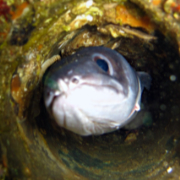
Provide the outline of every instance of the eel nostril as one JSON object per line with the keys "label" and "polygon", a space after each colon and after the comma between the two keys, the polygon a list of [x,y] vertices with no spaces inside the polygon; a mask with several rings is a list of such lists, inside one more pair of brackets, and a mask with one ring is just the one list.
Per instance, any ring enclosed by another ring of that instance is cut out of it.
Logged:
{"label": "eel nostril", "polygon": [[72,79],[72,83],[77,84],[79,83],[79,79],[77,77],[73,77]]}

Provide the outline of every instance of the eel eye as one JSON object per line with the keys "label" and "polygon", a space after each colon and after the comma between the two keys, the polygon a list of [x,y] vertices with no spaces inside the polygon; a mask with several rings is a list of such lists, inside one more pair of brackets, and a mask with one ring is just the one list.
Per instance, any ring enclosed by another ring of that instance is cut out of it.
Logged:
{"label": "eel eye", "polygon": [[100,68],[104,71],[108,73],[109,71],[108,63],[103,59],[96,59],[95,61]]}

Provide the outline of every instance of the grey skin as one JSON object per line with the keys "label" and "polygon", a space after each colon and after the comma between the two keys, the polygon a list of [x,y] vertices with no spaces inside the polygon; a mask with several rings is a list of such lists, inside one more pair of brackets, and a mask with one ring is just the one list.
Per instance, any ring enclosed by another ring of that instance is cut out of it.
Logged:
{"label": "grey skin", "polygon": [[[132,67],[128,63],[122,55],[115,51],[104,47],[89,47],[81,50],[72,55],[54,63],[46,72],[44,78],[44,99],[45,105],[52,118],[53,118],[58,126],[65,128],[77,134],[85,136],[90,135],[99,135],[117,130],[132,121],[136,114],[136,112],[140,110],[140,104],[141,94],[144,87],[149,88],[151,79],[147,73],[142,72],[136,73]],[[99,60],[101,61],[100,65],[98,64]]]}

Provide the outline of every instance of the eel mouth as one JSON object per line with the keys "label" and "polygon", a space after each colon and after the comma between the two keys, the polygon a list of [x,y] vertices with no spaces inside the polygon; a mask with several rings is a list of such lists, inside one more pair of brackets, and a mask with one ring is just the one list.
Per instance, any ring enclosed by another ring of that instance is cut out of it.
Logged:
{"label": "eel mouth", "polygon": [[[122,97],[122,101],[127,96],[124,92],[124,90],[120,83],[119,82],[115,80],[110,78],[107,81],[106,79],[106,83],[102,84],[101,83],[98,79],[94,77],[95,79],[90,81],[90,82],[83,80],[80,82],[72,86],[72,83],[66,82],[65,81],[65,80],[60,79],[58,82],[58,84],[59,90],[58,90],[53,93],[49,92],[51,101],[47,107],[49,107],[51,110],[55,100],[58,98],[65,97],[67,100],[69,96],[73,96],[74,92],[76,92],[75,95],[77,96],[76,98],[78,102],[78,98],[85,97],[90,98],[87,96],[91,96],[94,101],[93,94],[95,98],[96,97],[104,92],[105,92],[105,95],[114,96],[120,96]],[[106,99],[105,97],[102,99]],[[83,100],[86,101],[86,99]]]}

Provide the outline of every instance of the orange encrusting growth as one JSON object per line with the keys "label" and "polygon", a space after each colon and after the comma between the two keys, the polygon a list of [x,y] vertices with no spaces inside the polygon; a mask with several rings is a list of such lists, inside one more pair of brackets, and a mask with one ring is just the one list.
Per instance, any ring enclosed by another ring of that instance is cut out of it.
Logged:
{"label": "orange encrusting growth", "polygon": [[43,47],[42,43],[41,45],[40,43],[38,46],[38,51],[40,51]]}
{"label": "orange encrusting growth", "polygon": [[171,7],[174,12],[180,12],[180,4],[178,4],[174,2],[172,2]]}
{"label": "orange encrusting growth", "polygon": [[153,0],[152,3],[153,5],[158,6],[161,4],[162,0]]}
{"label": "orange encrusting growth", "polygon": [[7,33],[5,32],[0,32],[0,38],[1,36],[4,40],[7,36]]}
{"label": "orange encrusting growth", "polygon": [[141,17],[133,16],[126,7],[122,5],[118,5],[116,8],[116,20],[121,22],[122,24],[126,24],[131,26],[132,27],[140,27],[144,28],[148,31],[150,31],[150,32],[154,30],[154,27],[155,29],[153,22],[152,24],[148,16]]}
{"label": "orange encrusting growth", "polygon": [[11,17],[13,21],[14,20],[20,17],[24,10],[29,4],[26,2],[22,3],[21,5],[17,6],[17,7],[16,11],[12,11],[9,13],[13,16]]}
{"label": "orange encrusting growth", "polygon": [[19,92],[21,88],[21,82],[19,76],[17,74],[12,78],[11,85],[11,93],[16,101],[18,99],[20,98],[18,96],[21,94]]}

